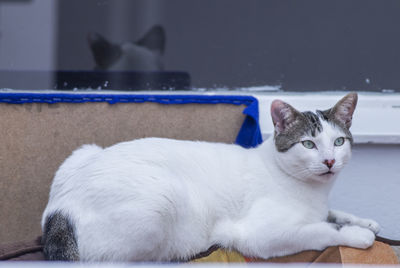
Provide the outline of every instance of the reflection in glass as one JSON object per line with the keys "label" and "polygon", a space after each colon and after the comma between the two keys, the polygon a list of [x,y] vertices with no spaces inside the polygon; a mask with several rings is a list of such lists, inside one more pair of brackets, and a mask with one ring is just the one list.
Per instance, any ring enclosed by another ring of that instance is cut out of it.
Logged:
{"label": "reflection in glass", "polygon": [[389,92],[400,91],[400,49],[400,15],[400,2],[396,0],[381,1],[377,0],[334,1],[254,0],[167,0],[0,0],[0,88],[47,89],[69,89],[172,90],[189,89],[193,90],[290,91],[353,90]]}

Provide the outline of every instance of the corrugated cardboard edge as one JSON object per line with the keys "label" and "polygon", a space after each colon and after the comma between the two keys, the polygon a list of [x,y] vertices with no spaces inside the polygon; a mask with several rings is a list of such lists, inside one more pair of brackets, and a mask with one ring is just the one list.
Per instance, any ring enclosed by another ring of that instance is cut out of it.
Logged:
{"label": "corrugated cardboard edge", "polygon": [[339,249],[343,265],[344,264],[372,264],[376,265],[379,264],[392,265],[396,265],[400,264],[398,259],[393,249],[388,245],[381,242],[376,241],[373,246],[367,249],[359,249],[341,246]]}
{"label": "corrugated cardboard edge", "polygon": [[359,249],[342,246],[329,247],[323,251],[317,251],[313,250],[305,251],[296,254],[285,256],[272,258],[265,260],[257,258],[247,258],[243,256],[235,251],[228,251],[221,249],[219,249],[213,252],[208,256],[196,260],[193,262],[229,262],[238,263],[246,261],[246,262],[259,263],[305,263],[318,264],[322,263],[341,264],[361,264],[382,265],[380,264],[389,265],[398,265],[399,261],[393,249],[388,245],[381,242],[375,242],[372,247],[365,249]]}

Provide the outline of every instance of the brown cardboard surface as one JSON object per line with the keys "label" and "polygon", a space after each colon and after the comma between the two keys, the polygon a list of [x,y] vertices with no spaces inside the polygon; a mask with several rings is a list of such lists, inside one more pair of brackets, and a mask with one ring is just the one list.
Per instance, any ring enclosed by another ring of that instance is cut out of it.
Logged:
{"label": "brown cardboard surface", "polygon": [[41,214],[47,202],[49,189],[54,173],[63,161],[71,152],[82,144],[95,143],[101,146],[108,146],[118,142],[145,137],[163,137],[187,140],[200,140],[233,143],[244,119],[242,112],[245,107],[227,104],[201,104],[167,105],[152,103],[122,103],[118,104],[96,103],[74,104],[70,103],[48,104],[10,104],[0,103],[0,110],[0,239],[1,243],[31,239],[41,234],[40,226]]}
{"label": "brown cardboard surface", "polygon": [[342,256],[342,263],[347,264],[399,264],[399,261],[393,249],[388,245],[381,242],[375,242],[372,247],[365,250],[363,250],[347,247],[339,247],[341,258]]}
{"label": "brown cardboard surface", "polygon": [[319,264],[323,263],[348,264],[365,264],[378,265],[383,264],[387,265],[400,264],[393,250],[389,245],[376,241],[373,246],[366,250],[340,246],[330,247],[322,251],[314,251],[316,250],[305,251],[295,254],[286,256],[270,258],[266,260],[257,258],[248,258],[235,251],[228,251],[223,249],[219,249],[213,252],[209,255],[199,259],[196,259],[195,262],[241,262],[264,263],[304,263]]}
{"label": "brown cardboard surface", "polygon": [[10,243],[0,244],[0,261],[41,261],[45,260],[43,252],[43,247],[41,243],[41,237],[38,237],[34,240],[21,241]]}
{"label": "brown cardboard surface", "polygon": [[329,247],[323,251],[310,250],[286,256],[280,257],[276,257],[265,260],[256,259],[254,262],[258,262],[279,263],[315,263],[313,262],[320,263],[340,263],[340,255],[338,247]]}

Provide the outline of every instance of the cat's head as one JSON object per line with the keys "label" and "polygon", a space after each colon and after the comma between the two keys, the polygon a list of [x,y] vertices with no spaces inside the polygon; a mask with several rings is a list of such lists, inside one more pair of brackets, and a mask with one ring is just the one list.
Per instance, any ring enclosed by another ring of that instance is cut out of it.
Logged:
{"label": "cat's head", "polygon": [[352,121],[352,116],[357,103],[357,93],[350,93],[344,97],[332,108],[324,111],[308,112],[300,112],[288,104],[280,100],[274,100],[271,105],[271,114],[275,130],[274,133],[274,139],[278,164],[288,174],[298,179],[305,181],[312,181],[327,182],[337,174],[349,160],[351,156],[351,147],[353,140],[350,130],[349,131]]}
{"label": "cat's head", "polygon": [[163,69],[163,65],[161,57],[164,52],[166,40],[165,32],[162,26],[156,25],[149,30],[141,39],[135,42],[124,42],[119,44],[114,43],[97,33],[90,33],[88,36],[88,41],[96,64],[95,69],[100,70],[127,71],[159,71]]}

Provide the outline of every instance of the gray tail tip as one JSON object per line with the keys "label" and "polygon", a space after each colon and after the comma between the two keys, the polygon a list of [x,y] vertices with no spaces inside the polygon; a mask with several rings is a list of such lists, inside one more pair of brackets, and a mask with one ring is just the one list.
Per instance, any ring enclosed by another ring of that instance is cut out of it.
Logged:
{"label": "gray tail tip", "polygon": [[57,211],[47,216],[45,223],[43,237],[42,235],[43,251],[46,260],[57,261],[79,261],[79,255],[78,248],[76,240],[75,231],[75,227],[72,220],[61,212]]}

